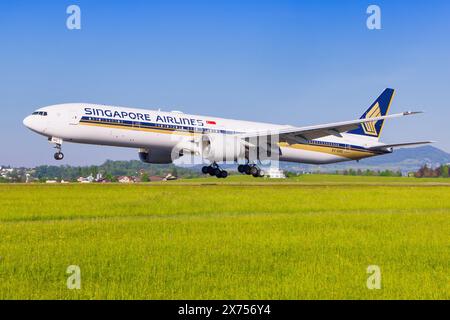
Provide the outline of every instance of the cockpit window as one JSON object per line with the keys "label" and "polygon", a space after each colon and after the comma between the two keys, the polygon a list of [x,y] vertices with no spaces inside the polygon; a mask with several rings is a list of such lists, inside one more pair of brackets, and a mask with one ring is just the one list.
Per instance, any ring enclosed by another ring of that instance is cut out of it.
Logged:
{"label": "cockpit window", "polygon": [[34,115],[46,116],[49,115],[46,113],[48,112],[36,111],[31,114]]}

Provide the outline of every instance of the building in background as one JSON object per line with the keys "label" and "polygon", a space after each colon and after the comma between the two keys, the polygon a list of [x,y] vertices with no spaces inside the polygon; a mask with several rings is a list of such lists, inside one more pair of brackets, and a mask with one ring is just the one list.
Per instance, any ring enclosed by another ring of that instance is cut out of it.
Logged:
{"label": "building in background", "polygon": [[265,176],[269,178],[278,179],[285,179],[286,177],[284,173],[284,171],[279,168],[275,167],[269,167],[265,172]]}

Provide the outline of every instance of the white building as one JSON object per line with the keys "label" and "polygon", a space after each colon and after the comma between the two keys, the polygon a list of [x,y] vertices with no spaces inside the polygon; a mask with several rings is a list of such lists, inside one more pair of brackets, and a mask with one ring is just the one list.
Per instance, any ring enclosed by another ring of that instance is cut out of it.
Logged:
{"label": "white building", "polygon": [[163,178],[163,181],[176,180],[177,180],[177,177],[172,175],[173,174],[169,173]]}
{"label": "white building", "polygon": [[128,176],[121,176],[118,178],[118,182],[121,183],[132,183],[134,182],[132,178]]}
{"label": "white building", "polygon": [[80,177],[76,180],[80,183],[92,183],[94,180],[93,175],[92,177],[92,173],[91,175],[85,178],[84,177]]}
{"label": "white building", "polygon": [[271,167],[266,170],[264,170],[265,172],[265,177],[276,179],[285,179],[286,177],[284,173],[280,168],[276,167]]}

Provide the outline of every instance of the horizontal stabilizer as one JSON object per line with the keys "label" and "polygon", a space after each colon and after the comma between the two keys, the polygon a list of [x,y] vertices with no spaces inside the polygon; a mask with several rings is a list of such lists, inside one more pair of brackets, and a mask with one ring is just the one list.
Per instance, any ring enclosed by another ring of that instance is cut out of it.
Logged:
{"label": "horizontal stabilizer", "polygon": [[434,143],[434,141],[421,141],[417,142],[411,142],[405,143],[389,144],[372,147],[368,148],[371,150],[381,150],[390,148],[394,148],[408,146],[418,145],[425,144]]}

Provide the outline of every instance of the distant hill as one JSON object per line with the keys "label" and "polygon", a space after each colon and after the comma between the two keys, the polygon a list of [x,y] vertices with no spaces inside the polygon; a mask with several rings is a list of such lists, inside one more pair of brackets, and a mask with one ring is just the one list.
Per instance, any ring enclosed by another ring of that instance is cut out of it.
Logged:
{"label": "distant hill", "polygon": [[429,145],[420,147],[412,148],[405,148],[394,150],[394,152],[390,154],[378,157],[371,158],[360,161],[361,163],[372,164],[400,164],[398,163],[409,164],[415,162],[421,164],[427,163],[430,164],[435,164],[450,163],[450,154],[444,151],[432,146]]}
{"label": "distant hill", "polygon": [[335,164],[315,166],[313,165],[301,165],[286,163],[282,164],[283,169],[296,171],[300,170],[317,171],[315,170],[326,171],[332,171],[352,168],[355,169],[366,169],[383,170],[387,169],[405,171],[415,171],[425,164],[432,167],[442,164],[450,163],[450,154],[432,146],[428,145],[420,147],[395,149],[393,153],[361,160],[358,162],[354,161]]}

